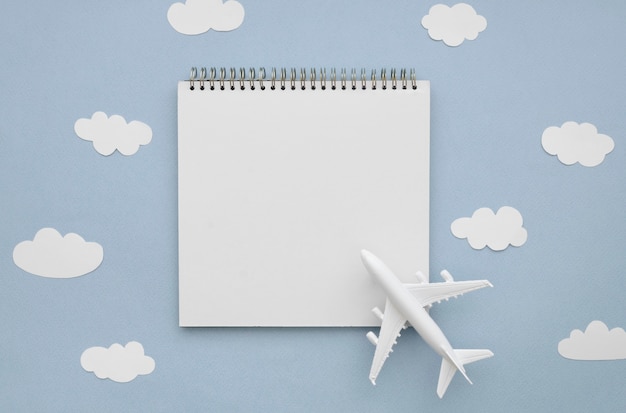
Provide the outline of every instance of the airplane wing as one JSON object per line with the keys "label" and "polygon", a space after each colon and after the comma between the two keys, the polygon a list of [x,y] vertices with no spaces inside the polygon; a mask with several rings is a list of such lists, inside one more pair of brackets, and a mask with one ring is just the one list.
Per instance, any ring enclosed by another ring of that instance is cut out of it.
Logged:
{"label": "airplane wing", "polygon": [[405,284],[406,288],[415,296],[423,307],[431,304],[437,302],[461,295],[465,293],[483,288],[488,286],[492,287],[491,283],[486,280],[474,280],[470,281],[458,281],[423,284]]}
{"label": "airplane wing", "polygon": [[387,298],[379,335],[369,377],[373,385],[384,363],[392,351],[393,344],[396,344],[396,340],[400,335],[400,330],[404,328],[407,320],[403,316],[393,305]]}

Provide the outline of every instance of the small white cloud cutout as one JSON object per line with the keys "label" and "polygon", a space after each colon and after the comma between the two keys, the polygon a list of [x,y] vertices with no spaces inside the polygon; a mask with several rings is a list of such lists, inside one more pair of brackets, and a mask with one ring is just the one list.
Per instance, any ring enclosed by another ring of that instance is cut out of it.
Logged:
{"label": "small white cloud cutout", "polygon": [[93,271],[100,265],[103,259],[103,249],[101,245],[95,242],[86,242],[80,235],[73,233],[69,233],[63,236],[56,230],[52,228],[43,228],[37,232],[33,240],[23,241],[16,245],[13,251],[13,260],[18,267],[31,274],[51,278],[71,278],[80,276]]}
{"label": "small white cloud cutout", "polygon": [[587,327],[584,333],[577,329],[573,330],[568,338],[561,340],[558,345],[558,351],[560,355],[566,358],[576,360],[615,360],[626,359],[626,332],[621,328],[614,328],[610,330],[603,322],[597,320],[591,322]]}
{"label": "small white cloud cutout", "polygon": [[179,2],[172,4],[168,10],[167,18],[171,26],[177,31],[183,34],[190,35],[195,35],[204,33],[211,29],[218,31],[230,31],[239,27],[243,22],[245,13],[243,7],[238,1],[232,0],[227,0],[224,2],[221,0],[186,0],[184,4]]}
{"label": "small white cloud cutout", "polygon": [[520,213],[515,208],[508,206],[501,207],[494,215],[492,210],[488,208],[481,208],[475,211],[471,217],[465,217],[456,219],[451,225],[451,230],[454,236],[462,239],[467,238],[468,242],[473,249],[482,249],[486,246],[495,251],[501,251],[512,245],[517,247],[523,245],[527,239],[527,232],[523,226],[523,219]]}
{"label": "small white cloud cutout", "polygon": [[94,113],[90,119],[82,118],[76,121],[74,127],[75,132],[81,139],[92,142],[95,149],[98,153],[106,156],[110,155],[117,150],[124,155],[132,155],[136,153],[141,145],[147,145],[152,140],[152,130],[147,124],[135,120],[128,123],[121,115],[113,115],[108,117],[106,113],[98,111]]}
{"label": "small white cloud cutout", "polygon": [[80,359],[81,365],[87,372],[92,372],[100,379],[109,379],[116,382],[125,383],[132,381],[139,375],[146,375],[152,373],[155,368],[155,363],[154,359],[144,354],[144,347],[138,342],[132,341],[123,346],[117,343],[113,344],[108,348],[102,347],[90,347],[83,352]]}
{"label": "small white cloud cutout", "polygon": [[431,7],[428,15],[424,16],[421,21],[422,26],[427,29],[430,37],[434,40],[442,40],[447,46],[459,46],[465,40],[473,40],[477,38],[479,33],[483,31],[487,26],[487,20],[482,16],[478,15],[471,5],[460,3],[450,7],[443,4],[438,4]]}
{"label": "small white cloud cutout", "polygon": [[614,142],[612,138],[607,135],[599,134],[596,127],[592,124],[588,123],[583,123],[579,124],[575,122],[570,121],[565,123],[560,127],[552,126],[545,129],[542,135],[542,145],[545,151],[551,155],[556,155],[561,163],[567,165],[571,165],[577,162],[584,166],[589,167],[597,166],[604,161],[605,156],[614,149]]}

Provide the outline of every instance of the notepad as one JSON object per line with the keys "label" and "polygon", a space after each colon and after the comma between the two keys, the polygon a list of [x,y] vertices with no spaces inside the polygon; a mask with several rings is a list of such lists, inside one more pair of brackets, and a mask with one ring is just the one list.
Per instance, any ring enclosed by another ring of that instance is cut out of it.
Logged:
{"label": "notepad", "polygon": [[222,70],[220,77],[209,81],[187,80],[178,83],[179,326],[373,326],[381,324],[370,309],[384,304],[384,295],[361,263],[360,252],[364,248],[383,258],[399,277],[411,283],[417,270],[429,274],[429,83],[403,77],[396,79],[352,76],[328,78],[306,74],[262,80],[257,77],[226,76]]}

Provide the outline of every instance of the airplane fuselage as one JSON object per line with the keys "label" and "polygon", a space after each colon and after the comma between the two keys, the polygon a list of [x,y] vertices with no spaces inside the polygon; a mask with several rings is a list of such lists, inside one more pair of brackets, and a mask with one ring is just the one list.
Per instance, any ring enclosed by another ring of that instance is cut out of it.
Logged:
{"label": "airplane fuselage", "polygon": [[369,272],[378,282],[384,290],[388,298],[398,311],[402,313],[409,322],[426,343],[438,354],[443,357],[452,352],[452,348],[447,338],[437,324],[419,302],[403,285],[394,274],[382,261],[372,254],[366,254],[364,257],[364,263]]}

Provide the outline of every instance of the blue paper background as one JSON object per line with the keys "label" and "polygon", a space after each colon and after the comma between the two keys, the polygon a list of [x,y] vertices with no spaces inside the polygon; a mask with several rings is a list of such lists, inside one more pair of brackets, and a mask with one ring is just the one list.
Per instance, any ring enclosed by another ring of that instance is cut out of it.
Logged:
{"label": "blue paper background", "polygon": [[[232,32],[211,32],[191,37],[175,32],[165,18],[172,0],[42,2],[31,0],[6,3],[0,16],[0,214],[0,411],[75,411],[426,411],[431,412],[626,411],[624,361],[580,362],[563,359],[556,350],[559,341],[597,318],[612,328],[626,326],[626,301],[624,297],[626,168],[625,132],[626,6],[622,1],[470,1],[489,24],[477,39],[452,48],[430,39],[419,22],[435,1],[241,1],[247,13],[242,27]],[[187,77],[191,66],[280,67],[416,67],[418,78],[432,81],[431,275],[446,267],[459,279],[487,278],[496,286],[435,307],[431,312],[455,347],[492,349],[495,357],[468,367],[473,387],[456,376],[442,401],[434,394],[441,360],[411,331],[403,335],[373,388],[367,378],[373,351],[362,329],[185,329],[177,327],[176,82]],[[12,248],[44,227],[76,233],[105,247],[105,260],[95,272],[75,279],[46,279],[26,273],[12,264]],[[481,207],[496,209],[507,204],[521,211],[529,236],[525,245],[500,252],[474,250],[449,232],[450,222]],[[153,141],[133,155],[103,157],[73,133],[73,123],[97,110],[148,123],[154,131]],[[615,140],[615,149],[599,167],[566,166],[544,152],[540,142],[543,129],[570,121],[592,123]],[[80,355],[85,348],[138,340],[157,364],[154,372],[126,384],[99,379],[80,368]]]}

